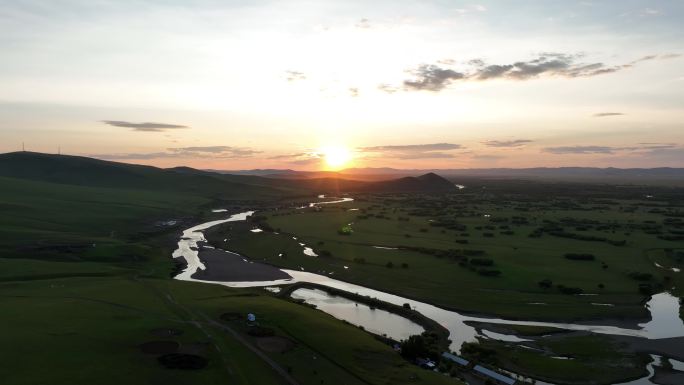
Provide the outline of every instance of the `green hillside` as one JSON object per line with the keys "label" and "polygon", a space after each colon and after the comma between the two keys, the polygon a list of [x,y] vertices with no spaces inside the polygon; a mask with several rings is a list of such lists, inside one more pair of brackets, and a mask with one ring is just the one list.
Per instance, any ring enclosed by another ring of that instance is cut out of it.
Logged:
{"label": "green hillside", "polygon": [[0,153],[0,176],[4,177],[73,185],[122,189],[137,189],[190,194],[205,197],[213,197],[227,199],[254,199],[279,196],[285,193],[295,193],[291,188],[279,188],[274,181],[258,177],[225,175],[203,172],[185,168],[161,169],[156,167],[113,162],[84,157],[26,152]]}
{"label": "green hillside", "polygon": [[[281,384],[296,383],[304,385],[343,383],[352,385],[393,383],[400,384],[456,384],[460,382],[406,364],[391,348],[362,331],[315,310],[283,300],[260,289],[237,289],[171,280],[175,262],[170,258],[181,230],[201,221],[226,216],[212,213],[211,208],[251,209],[292,197],[312,194],[295,186],[279,187],[280,181],[247,176],[219,175],[186,168],[169,170],[76,157],[26,153],[0,154],[0,305],[5,313],[0,331],[0,346],[12,347],[3,351],[3,366],[13,369],[3,375],[3,384],[51,384]],[[249,336],[242,322],[221,320],[221,314],[244,314],[255,311],[263,325],[275,330],[275,340],[287,342],[283,351],[258,350],[259,339]],[[146,352],[143,346],[160,342],[177,346],[180,353],[198,355],[208,361],[202,370],[167,369],[158,360],[160,354]]]}

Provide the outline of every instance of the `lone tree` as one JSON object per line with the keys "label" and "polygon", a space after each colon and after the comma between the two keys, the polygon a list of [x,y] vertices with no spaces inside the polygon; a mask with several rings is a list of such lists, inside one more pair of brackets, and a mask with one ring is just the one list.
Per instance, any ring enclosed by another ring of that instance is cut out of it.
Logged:
{"label": "lone tree", "polygon": [[421,357],[426,357],[429,352],[428,346],[424,338],[420,335],[412,335],[406,340],[401,343],[401,355],[405,358],[411,360]]}

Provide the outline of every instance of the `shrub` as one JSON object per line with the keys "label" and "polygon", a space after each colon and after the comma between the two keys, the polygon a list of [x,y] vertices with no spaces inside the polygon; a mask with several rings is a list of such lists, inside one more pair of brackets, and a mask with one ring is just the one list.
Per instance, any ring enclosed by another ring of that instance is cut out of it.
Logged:
{"label": "shrub", "polygon": [[344,226],[338,230],[338,234],[343,235],[352,235],[353,231],[352,227],[348,225],[347,225],[345,226]]}

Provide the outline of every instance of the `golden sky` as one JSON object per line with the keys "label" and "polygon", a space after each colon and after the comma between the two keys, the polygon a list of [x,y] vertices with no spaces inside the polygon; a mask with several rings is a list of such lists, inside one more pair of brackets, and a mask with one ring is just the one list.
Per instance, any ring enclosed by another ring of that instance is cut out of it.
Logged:
{"label": "golden sky", "polygon": [[0,13],[0,151],[16,151],[24,141],[28,150],[64,153],[167,167],[179,165],[218,169],[284,168],[313,169],[348,167],[451,168],[566,166],[684,167],[684,30],[684,4],[679,1],[397,1],[192,1],[64,1],[33,1],[4,1]]}

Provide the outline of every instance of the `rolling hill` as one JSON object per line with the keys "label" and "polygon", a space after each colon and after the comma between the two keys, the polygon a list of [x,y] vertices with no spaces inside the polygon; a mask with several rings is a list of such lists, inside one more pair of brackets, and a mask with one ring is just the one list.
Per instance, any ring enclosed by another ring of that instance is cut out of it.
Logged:
{"label": "rolling hill", "polygon": [[331,173],[316,173],[314,178],[288,178],[286,174],[280,174],[269,177],[254,175],[240,175],[226,174],[186,167],[177,167],[168,169],[100,160],[86,157],[25,152],[0,154],[0,177],[11,178],[61,184],[119,189],[129,189],[176,192],[221,199],[260,198],[268,198],[323,193],[366,192],[442,192],[455,190],[454,184],[433,173],[374,181],[355,180],[344,175]]}
{"label": "rolling hill", "polygon": [[113,162],[78,156],[59,155],[28,152],[0,153],[0,176],[4,177],[60,184],[121,189],[129,189],[176,192],[222,199],[229,199],[273,197],[296,193],[285,188],[278,188],[276,184],[258,177],[246,176],[222,175],[188,168],[162,169],[156,167]]}

